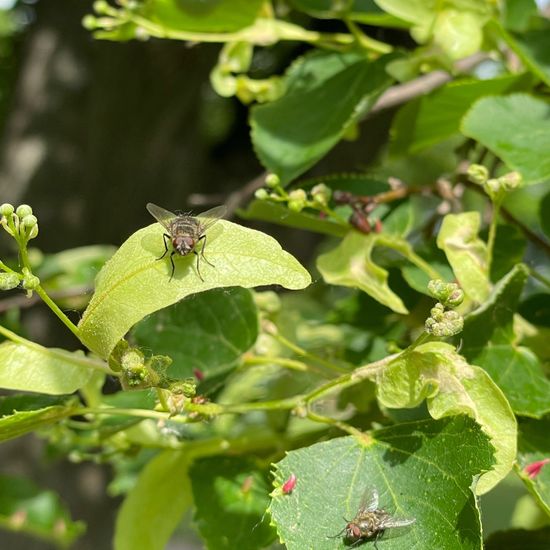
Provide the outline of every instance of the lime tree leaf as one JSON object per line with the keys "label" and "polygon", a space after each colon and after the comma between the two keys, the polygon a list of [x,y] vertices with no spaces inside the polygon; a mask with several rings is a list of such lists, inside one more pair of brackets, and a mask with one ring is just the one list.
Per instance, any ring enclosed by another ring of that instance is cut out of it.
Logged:
{"label": "lime tree leaf", "polygon": [[318,18],[341,18],[345,17],[349,19],[376,26],[402,27],[406,27],[407,23],[385,12],[377,6],[374,0],[354,0],[350,3],[342,3],[340,9],[338,9],[338,4],[331,0],[291,0],[292,6],[299,10]]}
{"label": "lime tree leaf", "polygon": [[251,114],[252,141],[258,157],[266,168],[280,176],[283,183],[287,183],[311,167],[341,140],[347,128],[371,107],[382,92],[391,85],[391,80],[384,70],[387,59],[383,57],[375,61],[370,61],[363,55],[355,52],[343,53],[316,51],[303,57],[293,64],[286,76],[287,91],[282,97],[273,102],[253,107]]}
{"label": "lime tree leaf", "polygon": [[513,89],[517,89],[529,82],[524,76],[506,75],[494,79],[482,80],[465,80],[453,82],[428,95],[422,97],[406,104],[394,119],[392,127],[392,140],[391,153],[396,154],[406,154],[418,151],[460,132],[460,122],[474,101],[486,95],[501,94]]}
{"label": "lime tree leaf", "polygon": [[215,550],[231,549],[253,550],[266,547],[275,539],[276,535],[265,513],[269,503],[269,485],[267,472],[260,471],[253,461],[232,457],[213,457],[196,461],[190,471],[190,475],[195,505],[195,521],[207,548]]}
{"label": "lime tree leaf", "polygon": [[258,14],[262,4],[262,0],[225,0],[221,2],[217,0],[149,0],[137,6],[137,13],[153,22],[161,25],[166,29],[179,31],[213,33],[233,32],[253,24]]}
{"label": "lime tree leaf", "polygon": [[[346,525],[344,518],[353,519],[357,513],[364,495],[374,488],[379,494],[379,506],[398,519],[416,519],[414,524],[404,528],[387,530],[377,544],[385,549],[391,550],[436,548],[440,550],[482,549],[480,516],[475,497],[471,490],[475,477],[490,468],[493,462],[492,449],[487,438],[473,421],[462,416],[449,419],[414,422],[376,431],[362,441],[352,437],[337,438],[288,453],[284,459],[275,465],[275,486],[270,511],[281,540],[289,550],[332,550],[350,548],[339,534]],[[290,493],[284,493],[282,487],[292,474],[296,477],[296,485]]]}
{"label": "lime tree leaf", "polygon": [[159,454],[148,463],[140,474],[136,484],[127,496],[117,516],[114,539],[114,550],[164,550],[169,539],[185,512],[190,508],[192,501],[190,482],[188,476],[190,457],[179,451],[167,450]]}
{"label": "lime tree leaf", "polygon": [[83,522],[72,520],[69,512],[56,494],[52,491],[41,489],[25,478],[0,475],[0,526],[11,531],[24,533],[62,547],[68,547],[86,530]]}
{"label": "lime tree leaf", "polygon": [[177,302],[189,295],[215,288],[238,286],[247,288],[264,285],[277,284],[290,289],[305,288],[311,281],[310,276],[294,257],[282,250],[278,242],[266,234],[223,220],[207,231],[207,245],[204,252],[207,259],[213,266],[204,261],[199,264],[204,281],[196,273],[196,255],[174,256],[176,267],[174,277],[170,280],[171,267],[168,253],[162,260],[156,260],[164,253],[163,228],[158,224],[153,224],[134,233],[120,248],[98,275],[95,293],[79,325],[81,339],[89,348],[102,357],[107,357],[117,343],[133,325],[147,315]]}
{"label": "lime tree leaf", "polygon": [[491,534],[484,545],[485,550],[502,550],[504,547],[507,550],[547,550],[550,537],[550,527],[545,527],[536,530],[518,529],[503,531],[499,531]]}
{"label": "lime tree leaf", "polygon": [[490,286],[487,273],[487,246],[478,236],[480,225],[480,217],[478,212],[467,212],[459,214],[449,214],[445,216],[437,238],[437,246],[444,251],[451,266],[458,282],[466,294],[475,301],[481,303],[489,296]]}
{"label": "lime tree leaf", "polygon": [[489,97],[478,100],[467,113],[462,122],[462,133],[484,145],[503,160],[511,169],[519,171],[527,184],[534,184],[550,178],[550,158],[547,153],[550,148],[550,107],[547,103],[526,94],[514,94],[506,97]]}
{"label": "lime tree leaf", "polygon": [[356,231],[350,231],[344,238],[337,247],[327,253],[320,255],[317,260],[317,266],[326,283],[361,289],[374,299],[398,313],[407,314],[407,310],[400,298],[387,285],[388,272],[373,262],[371,258],[372,251],[377,241],[377,235],[372,234],[368,235],[362,234]]}
{"label": "lime tree leaf", "polygon": [[72,353],[61,349],[47,348],[18,337],[18,342],[6,341],[0,344],[0,388],[25,391],[30,391],[53,395],[70,394],[82,387],[89,381],[94,371],[95,362],[86,358],[80,351]]}
{"label": "lime tree leaf", "polygon": [[539,417],[550,411],[550,381],[546,378],[544,370],[537,357],[530,349],[516,345],[513,324],[513,316],[518,307],[520,296],[529,274],[527,266],[519,264],[496,284],[488,300],[479,308],[466,317],[464,329],[462,334],[463,342],[462,352],[468,361],[484,368],[503,391],[516,414],[535,417]]}
{"label": "lime tree leaf", "polygon": [[341,237],[345,235],[349,229],[348,227],[337,223],[329,219],[323,219],[319,217],[318,213],[312,213],[304,211],[298,213],[290,211],[285,207],[279,204],[264,200],[253,200],[248,205],[246,210],[239,210],[239,216],[245,219],[252,219],[272,222],[281,225],[303,229],[323,234]]}
{"label": "lime tree leaf", "polygon": [[68,401],[66,397],[60,397],[25,395],[13,395],[0,398],[0,441],[15,438],[38,429],[58,422],[74,413],[76,409],[74,402]]}
{"label": "lime tree leaf", "polygon": [[500,224],[497,228],[491,265],[491,280],[498,280],[505,276],[514,266],[520,263],[524,257],[527,241],[522,232],[516,226]]}
{"label": "lime tree leaf", "polygon": [[155,350],[156,354],[169,355],[173,360],[167,375],[173,378],[183,378],[192,376],[195,368],[207,377],[230,369],[236,362],[255,342],[258,335],[258,315],[251,291],[238,287],[226,289],[215,289],[192,296],[187,299],[162,310],[146,318],[133,328],[132,335],[139,346]]}
{"label": "lime tree leaf", "polygon": [[504,25],[508,30],[522,32],[527,30],[530,18],[537,15],[537,5],[535,0],[507,0],[504,5],[502,17]]}
{"label": "lime tree leaf", "polygon": [[400,355],[376,375],[378,398],[382,405],[389,408],[414,408],[425,400],[431,416],[436,419],[457,414],[466,414],[475,420],[489,437],[495,450],[496,463],[492,470],[482,475],[477,486],[477,493],[482,494],[490,490],[508,474],[515,460],[517,427],[515,417],[503,393],[483,369],[469,364],[455,350],[453,346],[442,342],[433,342],[418,346]]}
{"label": "lime tree leaf", "polygon": [[[527,419],[520,421],[519,428],[517,470],[529,490],[534,496],[545,513],[550,515],[550,463],[546,463],[550,456],[550,442],[548,436],[550,428],[550,418],[546,417],[540,420]],[[529,475],[529,467],[533,468],[537,463],[541,468],[534,471]]]}

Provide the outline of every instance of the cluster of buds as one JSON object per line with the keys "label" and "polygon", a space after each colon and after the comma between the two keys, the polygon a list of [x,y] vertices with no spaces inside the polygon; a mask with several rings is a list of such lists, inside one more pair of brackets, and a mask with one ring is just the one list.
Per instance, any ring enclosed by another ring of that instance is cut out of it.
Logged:
{"label": "cluster of buds", "polygon": [[464,298],[464,293],[460,287],[455,283],[446,283],[438,279],[439,280],[431,280],[428,285],[428,290],[431,296],[437,299],[438,303],[431,309],[430,315],[425,323],[425,328],[426,332],[437,337],[447,337],[455,335],[462,331],[464,322],[463,317],[453,309],[460,305]]}
{"label": "cluster of buds", "polygon": [[[28,205],[23,204],[16,208],[11,204],[5,203],[0,206],[0,224],[8,234],[16,240],[21,255],[26,259],[26,251],[28,242],[37,236],[39,231],[37,218],[32,214],[32,208]],[[40,279],[34,275],[27,266],[23,267],[20,273],[9,268],[0,261],[0,267],[3,271],[0,275],[0,290],[10,290],[20,285],[30,293],[40,285]]]}
{"label": "cluster of buds", "polygon": [[467,173],[469,180],[474,183],[481,186],[493,202],[501,202],[507,194],[523,186],[523,179],[520,173],[515,171],[510,172],[498,178],[490,178],[488,169],[484,165],[473,164],[468,167]]}
{"label": "cluster of buds", "polygon": [[265,183],[266,187],[257,190],[255,194],[255,198],[261,200],[268,200],[282,203],[286,203],[289,210],[299,213],[305,208],[309,208],[323,212],[328,208],[332,193],[331,189],[323,183],[316,184],[308,193],[303,189],[296,189],[288,192],[283,188],[277,175],[273,174],[269,174],[266,178]]}
{"label": "cluster of buds", "polygon": [[184,409],[186,403],[193,399],[196,394],[196,383],[194,378],[188,378],[182,381],[178,381],[171,384],[167,391],[169,392],[166,402],[171,417],[177,414],[181,414]]}
{"label": "cluster of buds", "polygon": [[369,216],[378,205],[374,197],[368,196],[359,196],[346,191],[335,191],[333,197],[334,201],[338,204],[345,204],[351,206],[353,211],[349,218],[349,223],[359,231],[366,234],[373,232],[380,233],[382,229],[382,224],[380,219],[376,219],[373,223],[370,219]]}

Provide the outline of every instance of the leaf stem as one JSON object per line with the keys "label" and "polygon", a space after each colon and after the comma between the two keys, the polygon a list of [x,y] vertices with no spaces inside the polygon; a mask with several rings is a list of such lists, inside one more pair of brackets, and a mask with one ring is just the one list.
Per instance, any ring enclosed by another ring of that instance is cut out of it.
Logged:
{"label": "leaf stem", "polygon": [[393,49],[391,45],[374,39],[369,36],[352,20],[346,17],[344,21],[346,25],[361,47],[368,50],[381,54],[385,54],[390,53]]}
{"label": "leaf stem", "polygon": [[501,204],[501,200],[496,200],[498,201],[493,202],[493,210],[489,230],[487,245],[487,275],[490,281],[491,267],[493,257],[494,247],[496,237],[497,225]]}
{"label": "leaf stem", "polygon": [[73,323],[70,320],[50,297],[40,284],[38,287],[34,289],[34,290],[46,304],[68,329],[75,335],[77,339],[81,340],[80,332],[77,326]]}
{"label": "leaf stem", "polygon": [[326,424],[337,427],[337,428],[354,436],[360,439],[365,439],[367,435],[358,429],[345,422],[322,415],[317,414],[310,410],[308,410],[307,414],[307,418],[313,421]]}
{"label": "leaf stem", "polygon": [[294,359],[272,356],[266,356],[246,355],[243,360],[243,366],[251,366],[269,364],[278,365],[293,370],[304,372],[312,371],[318,374],[322,374],[326,376],[326,373],[315,367]]}
{"label": "leaf stem", "polygon": [[534,269],[533,268],[529,268],[529,272],[532,277],[550,288],[550,279],[547,277],[539,273]]}

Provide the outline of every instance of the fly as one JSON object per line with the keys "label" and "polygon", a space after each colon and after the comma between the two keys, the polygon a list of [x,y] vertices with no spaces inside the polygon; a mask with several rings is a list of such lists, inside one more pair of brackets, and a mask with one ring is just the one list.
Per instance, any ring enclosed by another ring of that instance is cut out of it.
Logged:
{"label": "fly", "polygon": [[393,518],[389,513],[384,510],[379,508],[379,496],[377,490],[373,489],[372,491],[366,491],[364,495],[360,506],[354,518],[350,520],[344,519],[347,522],[345,527],[336,535],[329,538],[336,538],[342,536],[347,543],[351,543],[352,547],[360,544],[370,539],[374,539],[374,547],[377,549],[376,541],[383,533],[387,529],[407,526],[412,524],[416,521],[414,518],[404,519]]}
{"label": "fly", "polygon": [[[226,214],[226,206],[222,205],[213,208],[196,216],[192,216],[188,214],[176,214],[152,203],[147,203],[147,211],[163,226],[166,231],[163,235],[165,250],[158,260],[164,258],[169,251],[167,240],[171,243],[172,247],[170,258],[172,269],[170,277],[171,282],[175,271],[173,256],[177,254],[184,256],[194,253],[197,258],[196,268],[200,279],[205,282],[200,272],[199,261],[200,256],[210,265],[214,267],[212,263],[205,257],[204,252],[206,245],[206,230]],[[197,253],[197,245],[203,240],[201,250]]]}

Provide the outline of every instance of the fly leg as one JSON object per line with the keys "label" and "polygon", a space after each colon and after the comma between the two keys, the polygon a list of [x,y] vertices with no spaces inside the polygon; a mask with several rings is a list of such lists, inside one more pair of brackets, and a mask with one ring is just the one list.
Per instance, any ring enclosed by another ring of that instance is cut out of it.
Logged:
{"label": "fly leg", "polygon": [[196,265],[197,272],[202,282],[204,282],[204,280],[200,272],[199,265],[199,261],[200,257],[199,252],[198,254],[196,250],[193,250],[193,252],[196,256],[197,260]]}
{"label": "fly leg", "polygon": [[213,264],[205,257],[204,252],[206,245],[206,234],[204,234],[198,239],[197,243],[202,240],[204,240],[204,241],[201,248],[201,255],[202,257],[210,266],[215,267],[214,264]]}
{"label": "fly leg", "polygon": [[[169,281],[170,283],[172,279],[175,271],[175,266],[173,258],[175,251],[172,251],[171,255],[170,253],[170,261],[172,268],[170,277]],[[165,251],[165,253],[163,256],[167,253]]]}
{"label": "fly leg", "polygon": [[163,241],[165,248],[165,250],[163,254],[158,258],[156,259],[158,260],[162,259],[167,253],[168,252],[168,248],[166,240],[167,238],[170,242],[170,237],[167,233],[163,234]]}

